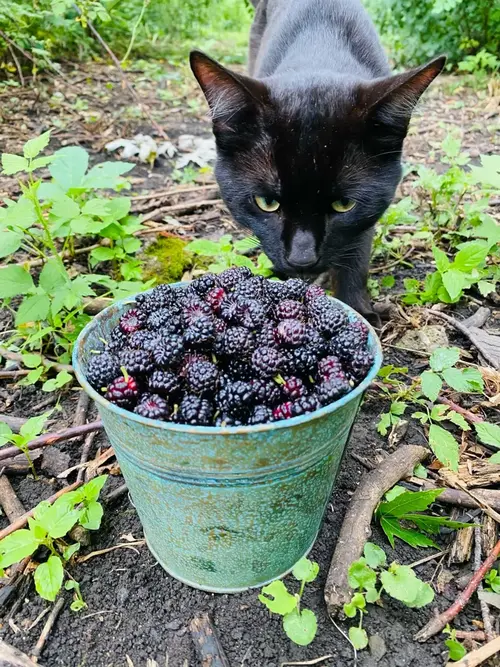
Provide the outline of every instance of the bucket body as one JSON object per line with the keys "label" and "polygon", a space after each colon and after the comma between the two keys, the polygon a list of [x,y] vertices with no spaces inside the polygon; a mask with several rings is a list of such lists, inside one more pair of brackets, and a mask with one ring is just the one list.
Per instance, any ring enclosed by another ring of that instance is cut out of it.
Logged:
{"label": "bucket body", "polygon": [[[369,344],[376,358],[370,374],[355,390],[335,403],[307,415],[264,425],[222,428],[180,425],[146,419],[111,404],[90,387],[85,378],[86,366],[92,350],[100,349],[120,316],[134,300],[127,299],[110,307],[95,317],[80,335],[74,350],[74,365],[80,383],[96,402],[107,434],[112,445],[143,527],[148,546],[157,560],[172,576],[196,588],[219,593],[237,592],[262,585],[287,573],[312,547],[320,527],[349,434],[364,391],[379,369],[382,357],[379,342],[370,328]],[[354,318],[354,312],[342,304]]]}

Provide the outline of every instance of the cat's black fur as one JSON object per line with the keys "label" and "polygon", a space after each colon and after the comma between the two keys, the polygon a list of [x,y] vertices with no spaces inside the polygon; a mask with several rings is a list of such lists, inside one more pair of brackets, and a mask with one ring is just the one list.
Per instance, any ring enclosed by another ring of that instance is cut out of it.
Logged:
{"label": "cat's black fur", "polygon": [[[210,104],[218,154],[216,174],[223,198],[237,222],[253,231],[280,274],[314,276],[329,270],[333,273],[337,296],[368,317],[372,312],[366,289],[370,252],[375,223],[389,206],[401,176],[401,152],[412,110],[423,92],[444,66],[444,57],[412,71],[393,76],[371,21],[358,0],[253,0],[257,10],[251,33],[249,67],[252,78],[231,72],[200,52],[191,53],[191,66]],[[276,213],[265,213],[255,204],[255,196],[263,196],[282,204]],[[356,201],[355,208],[343,214],[332,211],[332,202],[342,199]]]}

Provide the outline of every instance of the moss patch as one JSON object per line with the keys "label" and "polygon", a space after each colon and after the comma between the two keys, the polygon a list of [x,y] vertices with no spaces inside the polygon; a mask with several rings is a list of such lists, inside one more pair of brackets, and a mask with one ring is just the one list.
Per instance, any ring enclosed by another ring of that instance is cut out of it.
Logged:
{"label": "moss patch", "polygon": [[154,278],[160,283],[168,283],[180,281],[185,271],[189,269],[193,266],[193,258],[192,254],[185,251],[186,241],[176,237],[160,237],[146,249],[143,256],[144,264],[143,271],[143,275],[146,280]]}

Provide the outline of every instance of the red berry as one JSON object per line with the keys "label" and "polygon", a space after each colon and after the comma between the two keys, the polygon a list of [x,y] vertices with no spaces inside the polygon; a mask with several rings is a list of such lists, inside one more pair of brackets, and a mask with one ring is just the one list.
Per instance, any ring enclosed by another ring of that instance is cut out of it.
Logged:
{"label": "red berry", "polygon": [[106,390],[105,398],[111,402],[121,407],[130,407],[135,404],[138,396],[138,389],[136,381],[133,377],[126,375],[128,376],[121,376],[112,381]]}
{"label": "red berry", "polygon": [[293,404],[290,400],[276,407],[273,411],[273,418],[276,420],[283,420],[291,418],[293,413]]}

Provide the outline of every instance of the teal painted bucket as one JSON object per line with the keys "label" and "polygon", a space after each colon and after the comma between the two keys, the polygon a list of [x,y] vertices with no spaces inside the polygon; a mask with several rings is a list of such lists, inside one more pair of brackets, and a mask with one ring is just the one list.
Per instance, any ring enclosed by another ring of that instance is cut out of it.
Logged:
{"label": "teal painted bucket", "polygon": [[[74,348],[73,363],[79,383],[96,403],[143,527],[148,546],[156,559],[173,577],[193,587],[211,592],[232,593],[263,585],[288,573],[299,559],[309,552],[318,534],[348,437],[364,392],[378,372],[382,359],[381,347],[374,331],[369,326],[369,345],[375,359],[372,369],[363,382],[345,397],[315,412],[280,422],[254,426],[218,428],[180,425],[147,419],[111,404],[91,387],[84,376],[91,350],[100,349],[121,315],[134,301],[130,298],[116,303],[98,314],[82,331]],[[352,318],[360,318],[353,310],[339,302]]]}

